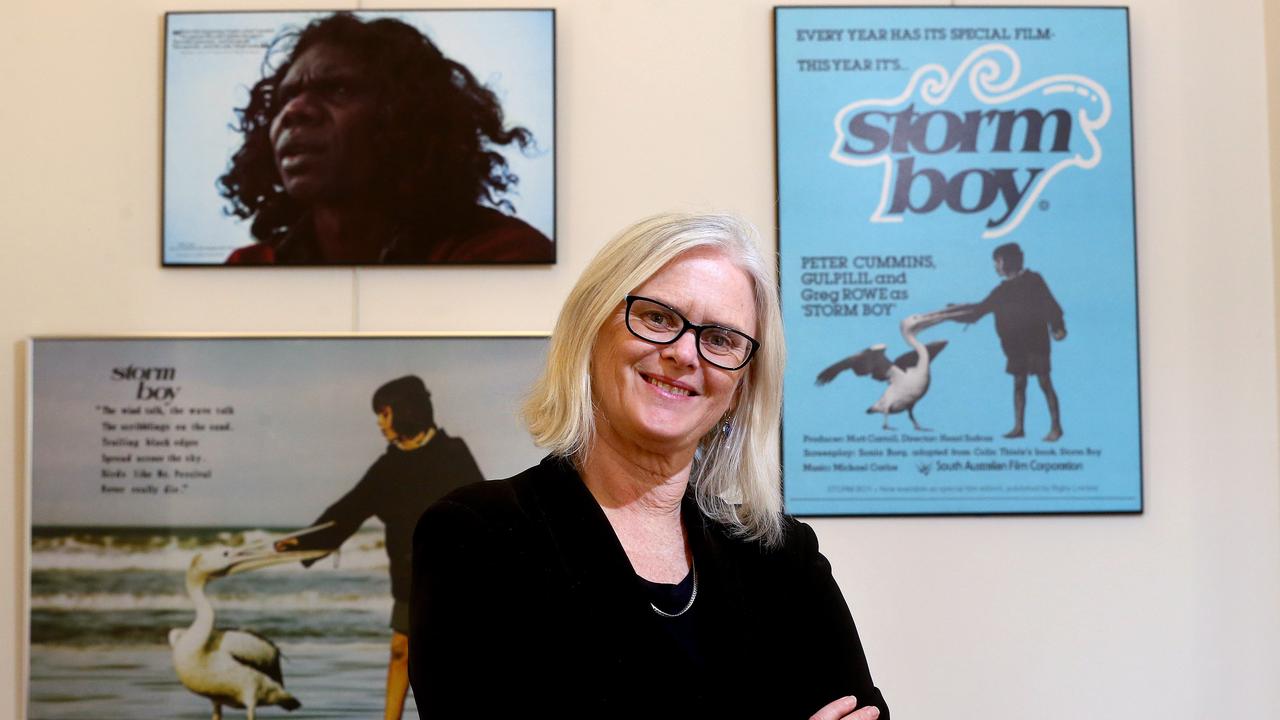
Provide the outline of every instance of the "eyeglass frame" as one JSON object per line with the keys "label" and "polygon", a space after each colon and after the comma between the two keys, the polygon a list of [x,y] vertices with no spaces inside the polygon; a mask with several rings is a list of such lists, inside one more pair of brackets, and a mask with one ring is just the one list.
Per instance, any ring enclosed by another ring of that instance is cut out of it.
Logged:
{"label": "eyeglass frame", "polygon": [[[718,368],[729,371],[736,371],[745,367],[753,358],[760,345],[756,339],[739,330],[725,326],[712,323],[699,325],[691,322],[679,311],[663,302],[648,297],[630,294],[625,296],[624,324],[632,335],[644,341],[657,345],[673,345],[691,328],[694,332],[696,352],[701,359]],[[642,300],[659,306],[671,312],[682,321],[683,325],[670,340],[660,341],[643,336],[631,327],[630,319],[632,306],[636,300]],[[707,357],[703,352],[701,344],[701,336],[704,331],[710,329],[721,330],[737,334],[749,341],[750,347],[742,363],[734,367],[722,365]]]}

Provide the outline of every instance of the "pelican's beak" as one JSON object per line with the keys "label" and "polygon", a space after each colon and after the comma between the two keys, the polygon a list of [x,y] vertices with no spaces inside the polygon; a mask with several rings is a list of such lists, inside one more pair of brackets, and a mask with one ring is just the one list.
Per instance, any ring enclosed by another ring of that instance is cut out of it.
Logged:
{"label": "pelican's beak", "polygon": [[231,551],[225,575],[231,575],[289,562],[298,562],[321,558],[332,551],[324,549],[298,550],[275,550],[278,543],[327,528],[334,522],[327,522],[322,524],[283,535],[246,544]]}
{"label": "pelican's beak", "polygon": [[328,554],[329,550],[301,550],[277,552],[271,544],[265,543],[258,543],[241,548],[235,552],[225,575],[232,575],[284,563],[320,558]]}
{"label": "pelican's beak", "polygon": [[950,306],[942,310],[937,311],[920,315],[914,326],[916,330],[922,330],[936,325],[942,322],[958,318],[964,316],[972,311],[972,305],[965,305]]}

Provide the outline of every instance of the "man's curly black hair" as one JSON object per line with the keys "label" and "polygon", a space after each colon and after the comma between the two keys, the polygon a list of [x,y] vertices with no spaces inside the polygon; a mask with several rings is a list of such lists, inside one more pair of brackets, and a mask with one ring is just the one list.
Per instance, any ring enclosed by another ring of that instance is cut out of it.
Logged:
{"label": "man's curly black hair", "polygon": [[[228,213],[252,221],[251,234],[260,242],[273,244],[284,238],[307,207],[287,195],[276,167],[269,133],[271,122],[280,109],[278,88],[293,62],[312,46],[325,44],[345,49],[362,63],[376,99],[373,166],[378,168],[370,193],[397,226],[438,237],[457,230],[482,200],[512,212],[515,208],[502,196],[518,182],[502,156],[490,148],[515,143],[524,151],[533,143],[532,134],[524,127],[505,128],[499,99],[463,65],[444,56],[435,44],[414,27],[392,18],[364,21],[348,13],[342,12],[313,21],[300,31],[284,32],[271,43],[263,63],[263,77],[251,88],[248,106],[238,110],[236,127],[245,139],[218,182],[221,194],[229,201]],[[270,68],[271,57],[288,49],[288,58],[276,68]]]}

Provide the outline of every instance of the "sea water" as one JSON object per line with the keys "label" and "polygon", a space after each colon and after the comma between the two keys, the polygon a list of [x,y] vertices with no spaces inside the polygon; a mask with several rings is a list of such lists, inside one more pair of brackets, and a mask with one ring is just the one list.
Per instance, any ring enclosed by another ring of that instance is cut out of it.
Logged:
{"label": "sea water", "polygon": [[[190,626],[195,610],[185,590],[185,571],[195,553],[223,546],[235,546],[269,538],[276,530],[260,528],[106,528],[36,527],[32,533],[28,717],[32,720],[99,720],[151,718],[210,718],[212,703],[182,687],[174,671],[167,637],[170,629]],[[390,637],[389,620],[392,602],[381,526],[370,526],[350,538],[339,553],[306,568],[292,563],[213,580],[205,588],[214,609],[217,629],[244,628],[267,637],[280,646],[285,685],[303,704],[293,717],[336,718],[381,716]],[[260,708],[261,718],[288,715],[278,707]],[[404,717],[417,717],[411,692]],[[240,717],[242,712],[224,707],[224,718]]]}

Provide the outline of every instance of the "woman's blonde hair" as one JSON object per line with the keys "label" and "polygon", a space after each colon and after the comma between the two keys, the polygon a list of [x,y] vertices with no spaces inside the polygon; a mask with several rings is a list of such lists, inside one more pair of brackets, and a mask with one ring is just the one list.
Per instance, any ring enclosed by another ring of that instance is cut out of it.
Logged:
{"label": "woman's blonde hair", "polygon": [[524,404],[523,414],[536,443],[556,455],[580,461],[591,449],[595,431],[590,369],[591,352],[599,332],[626,295],[680,255],[698,248],[717,248],[750,276],[754,289],[759,349],[745,370],[729,434],[725,434],[719,424],[700,440],[689,479],[699,506],[706,515],[730,526],[742,536],[774,546],[782,537],[779,471],[779,419],[785,350],[773,264],[764,260],[755,228],[737,217],[713,214],[663,214],[640,221],[609,242],[588,265],[563,306],[550,341],[546,367]]}

